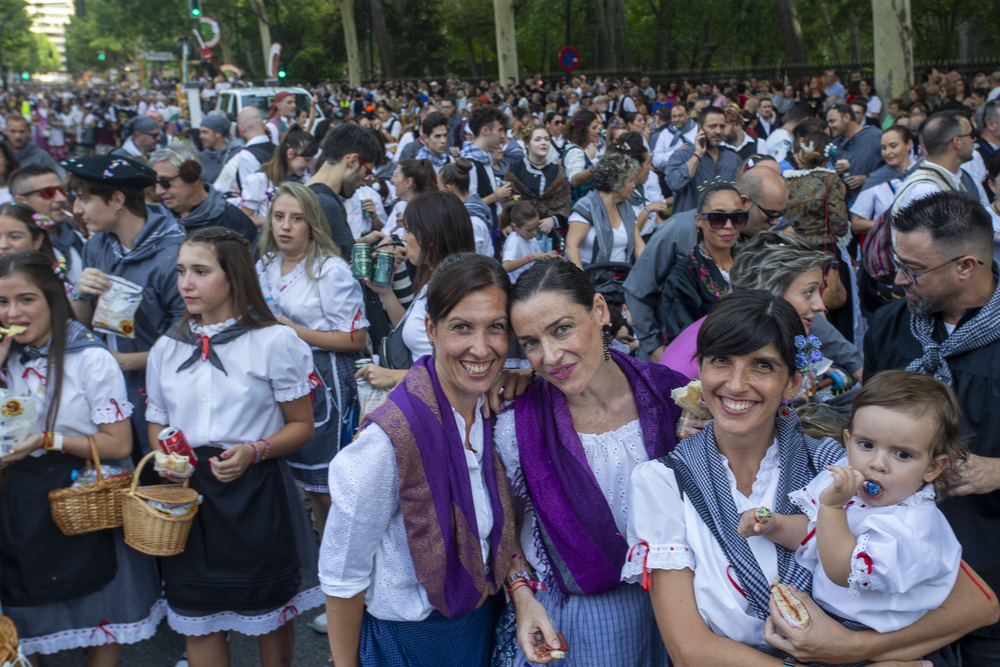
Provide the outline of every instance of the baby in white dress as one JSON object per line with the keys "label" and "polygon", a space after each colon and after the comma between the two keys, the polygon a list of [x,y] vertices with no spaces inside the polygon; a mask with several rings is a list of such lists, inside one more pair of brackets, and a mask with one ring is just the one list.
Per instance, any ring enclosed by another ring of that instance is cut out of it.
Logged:
{"label": "baby in white dress", "polygon": [[931,376],[905,371],[885,371],[868,381],[854,399],[852,419],[843,433],[847,457],[819,474],[808,486],[788,495],[805,515],[774,515],[761,508],[743,513],[738,532],[751,540],[761,536],[796,552],[797,561],[814,572],[812,596],[818,604],[832,614],[884,633],[911,625],[926,612],[941,605],[953,588],[961,564],[961,547],[935,501],[961,482],[957,469],[968,457],[968,450],[958,437],[961,426],[960,411],[951,389]]}

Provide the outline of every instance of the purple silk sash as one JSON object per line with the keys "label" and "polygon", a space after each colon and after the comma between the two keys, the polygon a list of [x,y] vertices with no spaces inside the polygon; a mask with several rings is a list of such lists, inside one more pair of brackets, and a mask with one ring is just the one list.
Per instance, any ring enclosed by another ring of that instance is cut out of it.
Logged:
{"label": "purple silk sash", "polygon": [[430,603],[445,617],[454,618],[475,610],[504,584],[516,541],[513,505],[504,467],[493,447],[491,418],[484,423],[483,476],[492,510],[494,526],[491,532],[490,573],[484,567],[468,466],[464,452],[464,441],[436,375],[432,357],[424,356],[415,362],[402,381],[390,394],[386,402],[365,418],[382,428],[393,444],[398,471],[398,487],[408,544],[417,577],[427,592]]}
{"label": "purple silk sash", "polygon": [[[565,395],[548,381],[539,381],[515,401],[517,442],[525,483],[539,522],[543,545],[559,586],[564,594],[598,594],[616,589],[620,584],[620,573],[626,559],[627,542],[619,533],[611,510],[587,461],[580,437],[575,429]],[[650,461],[669,453],[676,444],[675,430],[680,411],[669,396],[672,389],[687,384],[687,378],[667,367],[635,360],[612,350],[612,357],[626,375],[635,399],[645,448]]]}

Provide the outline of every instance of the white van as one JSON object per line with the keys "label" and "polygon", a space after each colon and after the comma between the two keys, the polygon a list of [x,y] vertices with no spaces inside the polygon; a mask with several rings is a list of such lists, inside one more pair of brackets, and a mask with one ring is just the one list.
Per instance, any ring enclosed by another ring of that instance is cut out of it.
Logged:
{"label": "white van", "polygon": [[[217,96],[216,109],[224,111],[231,122],[231,136],[237,136],[236,121],[239,113],[243,108],[254,106],[260,109],[265,120],[270,109],[273,100],[277,93],[283,91],[291,92],[295,96],[297,108],[309,110],[312,96],[306,89],[298,87],[253,87],[251,88],[232,88],[221,91]],[[325,119],[322,109],[317,105],[313,130]]]}

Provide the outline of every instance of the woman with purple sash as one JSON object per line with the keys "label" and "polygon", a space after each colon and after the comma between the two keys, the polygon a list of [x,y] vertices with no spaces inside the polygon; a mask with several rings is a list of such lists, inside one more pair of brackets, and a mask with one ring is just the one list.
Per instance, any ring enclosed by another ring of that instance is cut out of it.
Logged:
{"label": "woman with purple sash", "polygon": [[649,666],[667,665],[666,652],[657,634],[651,603],[641,586],[620,583],[620,572],[629,554],[624,536],[630,510],[626,492],[630,471],[640,463],[666,455],[675,445],[674,428],[681,411],[669,397],[672,388],[685,385],[687,380],[669,368],[635,360],[608,349],[610,317],[607,304],[581,269],[566,260],[540,261],[518,278],[511,300],[511,323],[533,369],[541,377],[497,419],[495,438],[519,507],[520,544],[528,565],[534,570],[537,585],[512,587],[519,647],[512,664],[545,663],[552,658],[539,656],[540,643],[557,649],[559,631],[570,646],[562,665]]}
{"label": "woman with purple sash", "polygon": [[419,358],[382,406],[370,413],[355,440],[335,457],[328,472],[332,504],[325,528],[319,566],[321,584],[326,595],[329,636],[334,667],[487,667],[492,649],[498,596],[511,567],[517,545],[513,503],[503,465],[493,445],[493,420],[482,417],[484,398],[503,366],[510,341],[507,308],[511,282],[498,260],[473,253],[459,253],[442,260],[428,284],[426,328],[434,355]]}

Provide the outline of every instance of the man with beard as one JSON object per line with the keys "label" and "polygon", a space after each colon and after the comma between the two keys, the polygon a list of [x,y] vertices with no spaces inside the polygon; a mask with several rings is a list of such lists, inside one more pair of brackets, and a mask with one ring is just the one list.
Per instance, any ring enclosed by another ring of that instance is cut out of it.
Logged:
{"label": "man with beard", "polygon": [[[963,558],[995,589],[1000,583],[1000,427],[1000,410],[995,409],[1000,390],[1000,264],[992,259],[993,229],[989,215],[982,205],[959,192],[949,191],[922,197],[893,215],[895,280],[905,291],[907,297],[877,310],[865,339],[865,380],[885,369],[904,369],[931,374],[954,388],[964,421],[962,438],[973,454],[961,469],[963,484],[950,492],[950,497],[940,504],[963,548]],[[965,667],[995,666],[1000,658],[1000,623],[974,631],[958,641],[954,648]],[[895,459],[890,465],[906,463]]]}
{"label": "man with beard", "polygon": [[726,118],[723,110],[715,107],[708,107],[699,114],[698,124],[700,128],[693,144],[686,144],[671,156],[665,170],[666,183],[674,194],[674,213],[696,209],[701,188],[714,181],[733,182],[740,162],[739,156],[732,150],[722,145],[726,126]]}
{"label": "man with beard", "polygon": [[[340,249],[343,257],[350,263],[352,248],[355,242],[348,221],[344,200],[349,199],[380,163],[383,156],[382,147],[373,131],[352,123],[346,123],[328,132],[321,145],[321,164],[305,185],[317,195],[322,210],[330,228],[332,238]],[[374,239],[384,236],[377,232],[372,232]],[[363,238],[356,241],[360,243],[372,243]]]}
{"label": "man with beard", "polygon": [[688,104],[682,101],[678,101],[669,110],[669,122],[660,133],[652,152],[651,157],[654,167],[664,171],[671,155],[685,144],[693,145],[698,133],[698,125],[690,116]]}
{"label": "man with beard", "polygon": [[63,173],[50,154],[43,150],[31,140],[31,130],[29,121],[21,115],[9,115],[6,120],[6,126],[3,132],[9,145],[14,151],[19,163],[22,168],[32,165],[41,165],[58,174]]}
{"label": "man with beard", "polygon": [[53,247],[66,263],[67,276],[72,284],[76,283],[83,269],[83,259],[84,237],[74,226],[68,210],[70,206],[63,183],[58,174],[50,168],[39,164],[35,164],[22,167],[12,175],[9,187],[14,201],[27,204],[38,214],[48,219],[49,223],[45,228]]}

